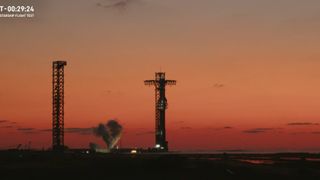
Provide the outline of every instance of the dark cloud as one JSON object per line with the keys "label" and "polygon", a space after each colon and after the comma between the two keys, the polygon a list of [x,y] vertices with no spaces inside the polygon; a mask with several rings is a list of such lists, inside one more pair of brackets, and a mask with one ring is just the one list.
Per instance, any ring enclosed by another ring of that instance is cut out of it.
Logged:
{"label": "dark cloud", "polygon": [[208,128],[215,131],[230,130],[234,128],[230,126],[223,126],[225,127],[219,127],[217,128],[211,127]]}
{"label": "dark cloud", "polygon": [[11,125],[7,126],[3,126],[0,128],[13,128],[13,126],[9,126]]}
{"label": "dark cloud", "polygon": [[311,132],[294,132],[289,134],[296,135],[308,134],[319,135],[320,135],[320,131],[315,131]]}
{"label": "dark cloud", "polygon": [[154,134],[154,131],[148,131],[144,132],[141,132],[134,134],[138,136],[145,135]]}
{"label": "dark cloud", "polygon": [[[1,121],[0,119],[0,124],[7,124],[9,127],[8,123],[9,124],[13,125],[18,123],[7,120],[2,119]],[[5,126],[6,128],[8,127],[6,126]]]}
{"label": "dark cloud", "polygon": [[108,96],[112,94],[114,96],[122,96],[124,93],[122,91],[116,90],[112,90],[109,89],[102,91],[101,95],[104,96]]}
{"label": "dark cloud", "polygon": [[29,131],[23,131],[24,134],[39,134],[39,131],[33,130]]}
{"label": "dark cloud", "polygon": [[185,126],[180,128],[182,130],[191,130],[193,128],[191,127]]}
{"label": "dark cloud", "polygon": [[220,152],[246,152],[249,150],[239,149],[223,149],[219,150],[216,151]]}
{"label": "dark cloud", "polygon": [[291,126],[309,126],[312,125],[310,126],[315,125],[320,125],[317,123],[303,122],[292,122],[294,123],[289,123],[286,125]]}
{"label": "dark cloud", "polygon": [[65,128],[65,132],[68,133],[74,133],[82,135],[86,135],[93,134],[93,128]]}
{"label": "dark cloud", "polygon": [[106,0],[102,1],[98,3],[97,4],[98,7],[109,8],[107,9],[112,8],[120,10],[125,10],[130,4],[140,1],[138,0]]}
{"label": "dark cloud", "polygon": [[34,134],[39,133],[37,129],[33,128],[17,128],[17,130],[25,134]]}
{"label": "dark cloud", "polygon": [[[73,127],[69,128],[65,128],[64,131],[66,133],[72,133],[76,134],[85,135],[93,134],[93,128],[84,128]],[[39,129],[35,131],[42,132],[52,132],[52,129]]]}
{"label": "dark cloud", "polygon": [[17,128],[18,131],[34,131],[36,129],[34,128]]}
{"label": "dark cloud", "polygon": [[295,135],[308,134],[305,132],[294,132],[292,133],[289,134]]}
{"label": "dark cloud", "polygon": [[172,123],[180,124],[185,123],[185,121],[175,121]]}
{"label": "dark cloud", "polygon": [[51,129],[41,129],[37,131],[44,132],[51,132],[53,130]]}
{"label": "dark cloud", "polygon": [[255,134],[268,132],[274,130],[274,128],[255,128],[253,129],[249,129],[242,132],[244,133]]}
{"label": "dark cloud", "polygon": [[212,87],[217,88],[221,88],[225,87],[225,85],[220,83],[216,83],[212,85]]}

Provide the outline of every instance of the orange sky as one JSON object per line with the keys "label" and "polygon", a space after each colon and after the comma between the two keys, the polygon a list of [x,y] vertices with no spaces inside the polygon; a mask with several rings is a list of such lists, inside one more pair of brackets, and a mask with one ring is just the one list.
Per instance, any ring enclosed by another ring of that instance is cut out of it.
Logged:
{"label": "orange sky", "polygon": [[[0,19],[0,62],[0,148],[8,148],[31,141],[34,148],[49,147],[51,143],[50,133],[36,130],[51,128],[51,64],[53,60],[67,60],[66,72],[65,103],[65,128],[89,128],[113,118],[119,119],[125,130],[121,145],[128,147],[153,147],[154,141],[152,132],[154,128],[154,88],[144,86],[143,80],[154,78],[154,71],[165,70],[168,79],[177,79],[178,85],[167,89],[167,96],[169,107],[167,114],[167,123],[169,147],[175,150],[207,150],[230,149],[271,150],[320,150],[320,145],[316,144],[320,137],[320,85],[320,35],[320,3],[315,1],[283,0],[279,2],[246,0],[239,2],[235,0],[225,1],[220,0],[210,1],[174,0],[170,1],[142,0],[128,5],[125,9],[107,8],[98,7],[95,2],[83,0],[65,2],[61,0],[51,1],[45,0],[37,5],[36,18],[27,20],[14,20]],[[104,145],[101,140],[91,135],[80,135],[76,133],[65,133],[66,144],[72,147],[87,147],[90,141]],[[19,129],[34,128],[31,133]]]}

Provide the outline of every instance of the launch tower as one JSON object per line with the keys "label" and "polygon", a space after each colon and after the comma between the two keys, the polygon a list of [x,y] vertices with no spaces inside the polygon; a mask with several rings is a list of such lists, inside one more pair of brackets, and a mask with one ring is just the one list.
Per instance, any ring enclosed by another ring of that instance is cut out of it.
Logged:
{"label": "launch tower", "polygon": [[169,86],[173,85],[177,85],[175,80],[166,80],[165,77],[165,73],[163,72],[156,72],[155,75],[155,80],[148,80],[144,81],[145,85],[147,85],[151,86],[151,85],[155,86],[155,141],[156,143],[155,148],[164,151],[168,151],[168,143],[166,140],[166,136],[165,117],[165,112],[167,108],[167,100],[165,94],[165,88],[168,84]]}

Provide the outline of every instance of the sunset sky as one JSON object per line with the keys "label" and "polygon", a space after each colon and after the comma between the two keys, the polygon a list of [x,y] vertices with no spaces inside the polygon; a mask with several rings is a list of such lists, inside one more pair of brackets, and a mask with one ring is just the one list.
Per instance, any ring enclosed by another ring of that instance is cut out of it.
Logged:
{"label": "sunset sky", "polygon": [[122,6],[107,6],[113,1],[107,0],[41,0],[35,4],[36,17],[29,19],[10,19],[0,18],[0,149],[13,148],[20,144],[26,144],[30,141],[33,148],[49,148],[51,144],[51,116],[52,60],[65,60],[69,63],[65,68],[65,144],[70,147],[88,147],[89,142],[95,142],[104,147],[103,141],[85,130],[110,119],[117,119],[124,128],[124,132],[121,142],[122,147],[154,147],[154,88],[145,86],[143,80],[154,78],[154,73],[161,70],[166,72],[167,78],[177,80],[177,85],[167,89],[168,108],[167,113],[167,135],[170,150],[215,150],[236,149],[266,151],[307,151],[320,150],[320,0],[132,0]]}

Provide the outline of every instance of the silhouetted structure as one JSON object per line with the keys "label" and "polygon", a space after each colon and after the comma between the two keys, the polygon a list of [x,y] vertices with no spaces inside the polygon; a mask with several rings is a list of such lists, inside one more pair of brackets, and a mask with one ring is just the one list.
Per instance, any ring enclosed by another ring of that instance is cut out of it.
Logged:
{"label": "silhouetted structure", "polygon": [[163,72],[159,72],[155,73],[155,80],[148,80],[144,81],[145,85],[154,85],[155,87],[155,113],[156,111],[155,120],[155,139],[156,143],[155,148],[166,151],[168,150],[168,143],[166,140],[165,118],[165,112],[167,108],[167,100],[165,96],[165,89],[166,85],[176,85],[176,81],[174,80],[166,80],[165,77],[165,73]]}
{"label": "silhouetted structure", "polygon": [[53,64],[53,70],[52,79],[53,77],[52,83],[53,87],[52,92],[53,103],[52,116],[52,146],[53,150],[58,151],[60,151],[64,149],[64,66],[67,64],[66,61],[54,61]]}

